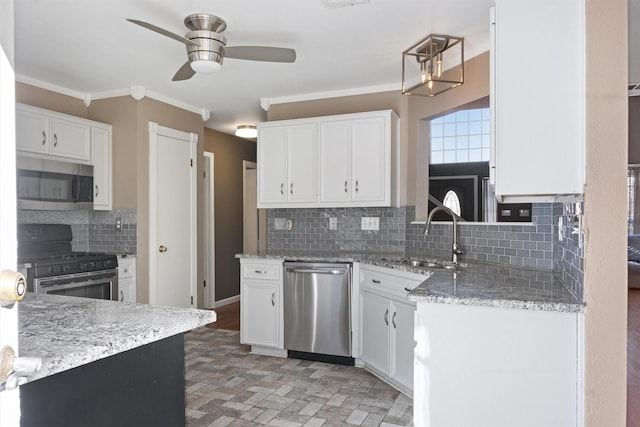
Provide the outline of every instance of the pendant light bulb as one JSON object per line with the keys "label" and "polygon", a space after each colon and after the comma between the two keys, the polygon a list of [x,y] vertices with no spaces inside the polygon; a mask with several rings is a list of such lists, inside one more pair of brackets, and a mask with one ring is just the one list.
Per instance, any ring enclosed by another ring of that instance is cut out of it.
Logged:
{"label": "pendant light bulb", "polygon": [[442,54],[441,52],[437,54],[436,59],[436,76],[439,78],[443,77],[442,76],[443,67],[442,60]]}

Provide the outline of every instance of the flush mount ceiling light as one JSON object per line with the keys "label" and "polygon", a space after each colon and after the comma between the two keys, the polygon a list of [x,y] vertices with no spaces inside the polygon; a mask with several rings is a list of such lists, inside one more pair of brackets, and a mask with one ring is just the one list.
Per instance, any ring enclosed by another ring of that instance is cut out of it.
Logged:
{"label": "flush mount ceiling light", "polygon": [[369,0],[322,0],[326,7],[330,9],[340,8],[343,7],[352,6],[369,2]]}
{"label": "flush mount ceiling light", "polygon": [[257,136],[257,130],[255,125],[239,125],[236,129],[235,134],[236,136],[244,138],[256,138]]}
{"label": "flush mount ceiling light", "polygon": [[403,52],[402,93],[406,95],[433,96],[463,84],[464,80],[464,38],[435,34],[431,34]]}

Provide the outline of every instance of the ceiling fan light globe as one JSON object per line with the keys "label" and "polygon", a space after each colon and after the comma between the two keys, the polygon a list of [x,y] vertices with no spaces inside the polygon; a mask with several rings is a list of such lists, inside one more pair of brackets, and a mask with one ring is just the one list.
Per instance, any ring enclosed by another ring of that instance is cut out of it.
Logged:
{"label": "ceiling fan light globe", "polygon": [[221,64],[215,61],[207,60],[195,60],[190,63],[191,68],[198,73],[202,73],[206,74],[218,72],[221,68]]}

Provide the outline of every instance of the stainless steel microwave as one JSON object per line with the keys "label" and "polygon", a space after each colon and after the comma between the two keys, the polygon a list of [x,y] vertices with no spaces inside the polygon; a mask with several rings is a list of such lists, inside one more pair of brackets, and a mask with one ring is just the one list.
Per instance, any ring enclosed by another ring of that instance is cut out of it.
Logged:
{"label": "stainless steel microwave", "polygon": [[72,163],[61,161],[17,156],[17,208],[22,209],[53,210],[93,210],[93,166],[89,165]]}

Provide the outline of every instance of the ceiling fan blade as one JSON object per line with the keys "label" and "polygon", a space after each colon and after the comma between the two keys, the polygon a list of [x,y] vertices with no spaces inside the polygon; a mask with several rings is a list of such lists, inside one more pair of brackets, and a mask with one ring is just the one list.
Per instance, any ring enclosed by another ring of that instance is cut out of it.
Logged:
{"label": "ceiling fan blade", "polygon": [[224,50],[226,58],[231,58],[248,60],[274,62],[285,62],[290,63],[295,62],[296,56],[295,49],[259,46],[234,46],[230,47],[226,46]]}
{"label": "ceiling fan blade", "polygon": [[181,66],[172,79],[172,81],[180,81],[190,79],[195,73],[195,71],[191,68],[190,63],[188,60],[186,63]]}
{"label": "ceiling fan blade", "polygon": [[187,45],[198,46],[198,44],[184,37],[164,29],[144,21],[132,19],[126,19],[128,21],[148,29],[173,39],[181,42]]}

